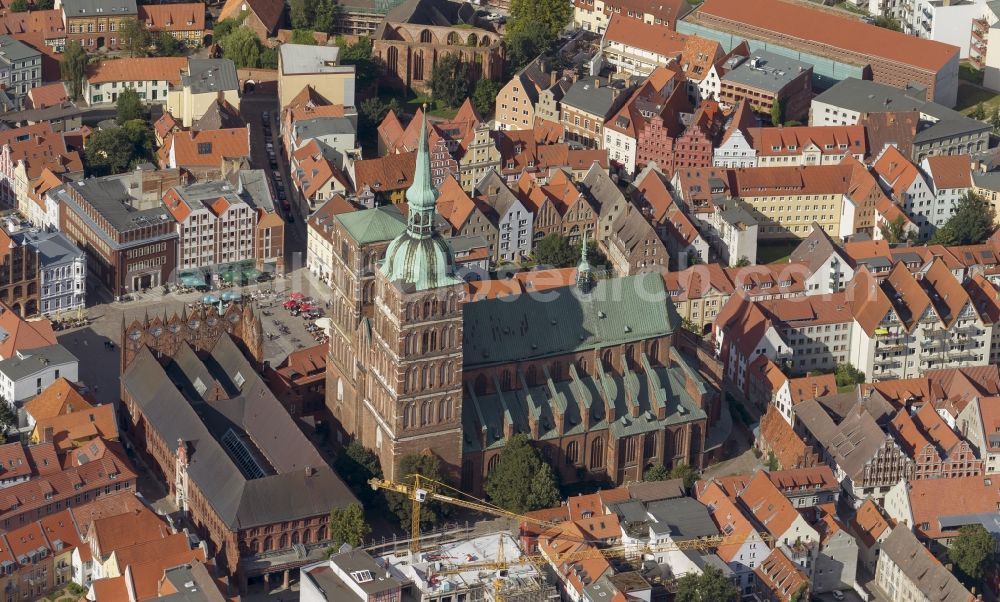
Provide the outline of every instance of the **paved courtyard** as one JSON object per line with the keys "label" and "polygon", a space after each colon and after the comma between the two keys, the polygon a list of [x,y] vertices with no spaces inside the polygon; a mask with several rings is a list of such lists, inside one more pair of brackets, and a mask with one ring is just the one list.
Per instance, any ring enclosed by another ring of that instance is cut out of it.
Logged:
{"label": "paved courtyard", "polygon": [[[122,319],[128,324],[135,320],[179,313],[189,304],[198,304],[203,293],[163,294],[161,288],[140,295],[137,300],[124,303],[108,302],[88,307],[86,314],[93,320],[89,326],[56,332],[59,342],[81,359],[80,380],[87,385],[100,402],[117,402],[119,398],[119,386],[120,342]],[[280,306],[294,290],[317,300],[320,308],[325,310],[325,302],[329,297],[329,288],[314,279],[303,267],[282,278],[252,286],[224,289],[241,291],[247,299],[253,291],[276,291],[273,295],[253,303],[259,312],[268,311],[272,316],[261,315],[265,335],[264,359],[276,366],[292,351],[317,344],[305,327],[311,322],[299,317],[293,317]],[[291,331],[286,335],[281,335],[278,330],[279,324],[285,325]],[[116,343],[115,350],[110,350],[103,344],[109,341]],[[279,335],[272,340],[266,334]],[[217,296],[221,291],[213,291]]]}

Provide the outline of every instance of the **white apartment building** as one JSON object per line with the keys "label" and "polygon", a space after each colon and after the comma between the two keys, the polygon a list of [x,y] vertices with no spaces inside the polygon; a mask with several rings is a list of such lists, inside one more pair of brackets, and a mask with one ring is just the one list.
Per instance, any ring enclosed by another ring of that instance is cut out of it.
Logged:
{"label": "white apartment building", "polygon": [[180,270],[204,268],[216,268],[221,265],[254,259],[254,236],[257,219],[257,214],[252,205],[227,183],[214,181],[174,187],[163,196],[163,204],[175,219],[180,242],[177,265]]}
{"label": "white apartment building", "polygon": [[31,230],[23,232],[23,242],[35,248],[40,264],[39,268],[41,292],[40,299],[40,313],[54,316],[64,312],[74,312],[85,307],[87,268],[85,254],[80,248],[60,232],[44,232],[36,230]]}
{"label": "white apartment building", "polygon": [[170,88],[181,84],[181,73],[186,71],[188,67],[187,59],[182,57],[156,57],[154,58],[133,58],[125,60],[109,60],[90,64],[82,85],[82,97],[88,105],[110,104],[116,102],[119,94],[127,89],[135,90],[144,102],[153,103],[167,103]]}
{"label": "white apartment building", "polygon": [[78,359],[62,346],[57,344],[35,349],[17,351],[15,355],[0,362],[0,395],[7,404],[19,404],[39,394],[59,378],[65,378],[73,382],[78,381]]}
{"label": "white apartment building", "polygon": [[713,153],[713,166],[727,168],[749,168],[757,166],[757,153],[747,133],[738,127],[734,127],[727,131],[720,145],[716,147]]}
{"label": "white apartment building", "polygon": [[956,205],[961,198],[973,189],[971,170],[971,157],[967,155],[953,155],[951,156],[933,156],[923,159],[920,166],[922,171],[927,175],[931,193],[934,199],[932,213],[927,220],[932,223],[936,229],[944,225],[955,212]]}
{"label": "white apartment building", "polygon": [[946,215],[937,213],[937,209],[948,210],[943,205],[939,206],[930,182],[918,168],[894,146],[886,148],[873,165],[873,171],[886,194],[900,206],[919,230],[920,240],[927,240],[937,230],[939,220]]}

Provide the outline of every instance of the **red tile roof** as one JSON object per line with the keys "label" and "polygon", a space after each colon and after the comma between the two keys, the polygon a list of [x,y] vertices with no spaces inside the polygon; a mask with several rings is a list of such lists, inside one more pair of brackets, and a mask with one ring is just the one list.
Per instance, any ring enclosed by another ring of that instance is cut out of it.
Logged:
{"label": "red tile roof", "polygon": [[793,598],[798,599],[803,591],[809,587],[809,579],[794,562],[789,559],[780,548],[773,548],[769,555],[754,571],[761,585],[773,592],[775,599],[781,602],[790,602]]}
{"label": "red tile roof", "polygon": [[689,36],[679,33],[661,25],[657,25],[619,14],[612,14],[603,38],[608,42],[616,42],[628,47],[629,46],[645,51],[667,57],[672,57],[676,60],[680,58],[681,53],[684,49]]}
{"label": "red tile roof", "polygon": [[973,184],[971,174],[972,158],[968,155],[957,155],[939,156],[935,155],[926,158],[929,173],[936,189],[961,188],[971,188]]}
{"label": "red tile roof", "polygon": [[31,125],[0,131],[0,146],[10,145],[12,162],[24,161],[28,177],[31,181],[39,177],[46,168],[58,175],[82,173],[83,167],[81,158],[78,152],[68,150],[62,134],[55,132],[47,121]]}
{"label": "red tile roof", "polygon": [[826,45],[834,48],[851,51],[867,56],[885,59],[935,72],[947,65],[958,54],[959,49],[952,45],[915,37],[867,24],[853,17],[839,15],[800,4],[773,0],[706,0],[695,14],[713,16],[765,32],[771,31],[799,40],[806,40],[815,45]]}
{"label": "red tile roof", "polygon": [[815,126],[748,128],[747,132],[759,156],[798,156],[808,147],[813,146],[823,155],[851,153],[864,157],[866,153],[866,143],[864,127],[854,125],[852,126]]}
{"label": "red tile roof", "polygon": [[168,31],[172,32],[201,31],[205,30],[205,20],[206,6],[202,3],[175,3],[173,4],[158,4],[154,5],[144,4],[138,6],[138,20],[143,23],[149,31]]}
{"label": "red tile roof", "polygon": [[914,530],[928,538],[935,539],[943,537],[953,536],[958,532],[958,527],[942,528],[939,518],[947,516],[981,513],[996,513],[1000,503],[1000,480],[981,476],[942,478],[912,480],[907,482],[907,493],[910,503]]}
{"label": "red tile roof", "polygon": [[46,418],[38,419],[34,428],[34,432],[42,441],[51,441],[61,453],[75,448],[82,442],[90,441],[99,437],[109,441],[118,440],[118,431],[114,408],[113,404],[104,404],[96,407],[84,408],[82,407],[71,413]]}
{"label": "red tile roof", "polygon": [[230,18],[239,18],[240,13],[246,10],[252,11],[266,28],[269,34],[274,33],[280,23],[285,7],[284,3],[271,0],[227,0],[220,12],[219,20]]}
{"label": "red tile roof", "polygon": [[191,131],[181,131],[168,134],[158,154],[161,166],[188,167],[219,167],[223,159],[250,158],[249,130],[242,128],[231,129]]}
{"label": "red tile roof", "polygon": [[0,359],[7,359],[13,357],[17,351],[29,350],[58,344],[50,321],[46,319],[39,319],[25,320],[4,303],[0,302],[0,345]]}
{"label": "red tile roof", "polygon": [[849,524],[853,532],[861,541],[865,547],[871,548],[883,535],[887,536],[892,523],[882,515],[880,508],[873,498],[869,497],[849,520]]}
{"label": "red tile roof", "polygon": [[40,109],[52,106],[58,106],[67,101],[68,97],[65,85],[62,81],[42,85],[31,89],[28,92],[29,107],[35,109]]}
{"label": "red tile roof", "polygon": [[835,375],[831,374],[825,374],[821,375],[800,377],[789,380],[789,387],[793,406],[805,400],[837,393],[837,387]]}
{"label": "red tile roof", "polygon": [[62,377],[55,381],[35,397],[25,402],[24,409],[36,421],[53,417],[68,413],[93,407],[92,399],[84,398],[75,384]]}
{"label": "red tile roof", "polygon": [[181,57],[154,57],[152,58],[135,58],[108,60],[91,63],[87,66],[86,79],[92,85],[108,82],[118,82],[160,80],[164,80],[175,86],[181,84],[181,72],[187,70],[187,58]]}
{"label": "red tile roof", "polygon": [[88,534],[88,540],[92,540],[103,559],[107,559],[114,551],[145,542],[162,540],[171,534],[169,526],[162,519],[149,509],[144,506],[138,510],[95,519]]}
{"label": "red tile roof", "polygon": [[738,495],[744,506],[768,532],[771,536],[776,538],[785,534],[799,516],[798,512],[790,502],[769,478],[766,471],[760,470],[752,476],[746,486]]}

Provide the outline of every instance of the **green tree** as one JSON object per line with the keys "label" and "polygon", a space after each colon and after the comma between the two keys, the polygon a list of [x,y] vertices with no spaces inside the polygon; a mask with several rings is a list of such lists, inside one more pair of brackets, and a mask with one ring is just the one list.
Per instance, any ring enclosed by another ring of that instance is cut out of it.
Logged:
{"label": "green tree", "polygon": [[138,93],[133,88],[127,88],[119,94],[116,103],[116,120],[119,125],[123,125],[127,122],[144,117],[144,108]]}
{"label": "green tree", "polygon": [[512,35],[534,22],[543,24],[550,40],[554,40],[571,21],[573,13],[573,5],[563,0],[512,0],[510,4],[510,17],[507,23],[507,36]]}
{"label": "green tree", "polygon": [[682,479],[684,484],[685,489],[690,489],[698,479],[699,476],[697,470],[693,467],[687,464],[679,463],[670,470],[670,478],[675,479]]}
{"label": "green tree", "polygon": [[258,66],[261,68],[272,69],[276,69],[278,65],[278,51],[277,47],[262,47]]}
{"label": "green tree", "polygon": [[916,236],[913,231],[905,229],[906,223],[903,216],[898,216],[895,220],[883,222],[879,224],[880,231],[884,239],[891,244],[916,241]]}
{"label": "green tree", "polygon": [[970,581],[978,582],[985,575],[986,569],[996,548],[996,542],[990,533],[980,524],[961,526],[958,536],[953,542],[948,552],[949,558],[966,577]]}
{"label": "green tree", "polygon": [[84,152],[85,171],[88,176],[101,176],[122,173],[133,168],[137,164],[153,160],[155,140],[148,123],[140,118],[127,122],[120,127],[99,130],[89,139]]}
{"label": "green tree", "polygon": [[675,597],[675,602],[735,602],[739,599],[740,593],[736,586],[723,574],[721,570],[707,565],[700,575],[695,572],[689,572],[677,581],[677,593]]}
{"label": "green tree", "polygon": [[256,34],[249,27],[240,26],[218,41],[224,57],[232,60],[237,68],[250,68],[259,67],[262,49],[261,44]]}
{"label": "green tree", "polygon": [[835,379],[838,387],[842,387],[851,386],[865,382],[865,374],[859,370],[850,363],[845,363],[836,365],[835,372]]}
{"label": "green tree", "polygon": [[531,21],[514,31],[508,30],[504,40],[508,72],[512,74],[518,72],[526,65],[540,55],[549,50],[555,38],[550,33],[546,25],[538,21]]}
{"label": "green tree", "polygon": [[495,105],[496,98],[500,91],[500,84],[489,79],[481,79],[475,84],[473,96],[473,103],[476,109],[481,115],[485,117],[493,113]]}
{"label": "green tree", "polygon": [[332,465],[337,473],[366,506],[374,503],[380,495],[369,486],[368,481],[373,478],[381,478],[383,475],[379,460],[373,451],[366,448],[357,441],[353,441],[338,453]]}
{"label": "green tree", "polygon": [[291,43],[303,45],[317,45],[316,39],[312,30],[306,29],[296,29],[292,31]]}
{"label": "green tree", "polygon": [[496,466],[488,476],[485,485],[485,490],[493,503],[512,512],[519,513],[556,506],[561,502],[557,481],[550,465],[544,461],[525,434],[521,433],[509,439],[501,452]]}
{"label": "green tree", "polygon": [[377,127],[388,114],[391,110],[398,115],[401,109],[397,98],[392,97],[387,101],[379,97],[373,97],[363,100],[360,107],[360,116],[366,127]]}
{"label": "green tree", "polygon": [[766,468],[770,471],[776,471],[780,469],[780,463],[777,458],[773,451],[768,451],[768,458],[766,464]]}
{"label": "green tree", "polygon": [[373,48],[371,39],[367,37],[362,37],[357,41],[351,44],[347,44],[343,37],[337,37],[337,43],[341,49],[340,60],[342,65],[355,65],[355,76],[356,84],[359,89],[365,89],[378,79],[380,71],[377,61],[373,58],[372,49]]}
{"label": "green tree", "polygon": [[750,260],[745,256],[741,256],[735,264],[734,267],[746,267],[751,265]]}
{"label": "green tree", "polygon": [[36,0],[34,3],[35,10],[50,10],[54,8],[54,0]]}
{"label": "green tree", "polygon": [[180,42],[172,35],[168,32],[162,31],[156,34],[154,40],[157,55],[163,57],[179,56],[183,54],[183,48]]}
{"label": "green tree", "polygon": [[433,99],[448,107],[458,107],[468,96],[470,84],[468,64],[462,62],[458,56],[451,54],[439,60],[432,70],[429,85]]}
{"label": "green tree", "polygon": [[330,536],[334,543],[332,547],[336,548],[345,543],[353,547],[361,545],[371,532],[371,528],[365,518],[362,506],[357,503],[353,503],[343,508],[335,508],[330,512],[329,527]]}
{"label": "green tree", "polygon": [[293,28],[298,29],[312,26],[314,15],[314,4],[313,0],[288,0],[290,21]]}
{"label": "green tree", "polygon": [[646,471],[643,477],[643,481],[664,481],[670,479],[670,470],[664,465],[660,464],[651,467]]}
{"label": "green tree", "polygon": [[[592,268],[599,269],[607,267],[610,263],[607,257],[600,248],[596,241],[589,239],[587,243],[587,258],[588,262]],[[572,265],[576,266],[579,260],[582,243],[582,240],[572,246],[575,258],[577,258]]]}
{"label": "green tree", "polygon": [[987,116],[983,102],[979,102],[969,114],[970,117],[977,120],[985,120]]}
{"label": "green tree", "polygon": [[60,65],[61,77],[69,84],[69,94],[73,101],[79,100],[82,90],[82,81],[85,75],[87,62],[87,56],[81,45],[77,41],[73,40],[68,42],[65,48]]}
{"label": "green tree", "polygon": [[893,18],[884,16],[877,16],[872,23],[875,26],[891,30],[900,32],[902,31],[902,27],[899,21]]}
{"label": "green tree", "polygon": [[18,419],[16,414],[9,403],[4,400],[0,400],[0,440],[5,442],[7,438],[6,436],[9,429],[16,427],[18,423]]}
{"label": "green tree", "polygon": [[335,33],[338,29],[343,17],[343,7],[335,0],[316,0],[313,6],[313,17],[312,26],[318,31],[322,31],[331,34]]}
{"label": "green tree", "polygon": [[126,18],[120,22],[118,27],[119,45],[130,57],[137,57],[144,56],[151,43],[151,36],[144,24],[135,18]]}
{"label": "green tree", "polygon": [[[436,455],[409,454],[402,457],[400,461],[399,474],[404,475],[398,481],[409,485],[413,484],[413,474],[419,474],[433,480],[442,481],[440,461]],[[385,498],[389,511],[396,515],[402,527],[409,532],[411,524],[411,500],[402,494],[391,492],[385,492]],[[429,528],[437,525],[450,514],[451,508],[438,502],[430,501],[420,504],[420,522],[422,528]]]}
{"label": "green tree", "polygon": [[554,233],[546,236],[535,243],[533,252],[535,260],[538,265],[547,266],[558,268],[571,267],[577,265],[580,256],[578,251],[574,250],[568,239],[558,234]]}
{"label": "green tree", "polygon": [[995,215],[992,205],[982,196],[970,191],[963,196],[954,206],[954,213],[942,227],[937,230],[931,240],[932,244],[941,244],[946,246],[979,244],[985,241],[992,234]]}
{"label": "green tree", "polygon": [[776,98],[771,108],[770,113],[772,125],[776,127],[782,124],[784,120],[785,110],[785,102],[780,98]]}
{"label": "green tree", "polygon": [[213,32],[214,40],[217,44],[221,40],[240,27],[243,18],[228,18],[215,23],[213,27]]}
{"label": "green tree", "polygon": [[27,0],[13,0],[9,7],[10,11],[15,13],[26,12],[30,9],[26,1]]}

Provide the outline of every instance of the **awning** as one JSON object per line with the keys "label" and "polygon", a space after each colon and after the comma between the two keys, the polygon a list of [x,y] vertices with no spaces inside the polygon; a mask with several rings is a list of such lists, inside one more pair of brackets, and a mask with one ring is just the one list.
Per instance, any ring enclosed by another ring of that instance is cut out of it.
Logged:
{"label": "awning", "polygon": [[206,304],[213,304],[217,303],[221,300],[214,295],[210,294],[206,294],[201,297],[201,303]]}
{"label": "awning", "polygon": [[233,291],[226,291],[221,294],[221,300],[225,302],[237,301],[243,298],[240,293]]}
{"label": "awning", "polygon": [[884,336],[889,334],[889,332],[887,328],[880,327],[875,330],[875,334],[878,336]]}

